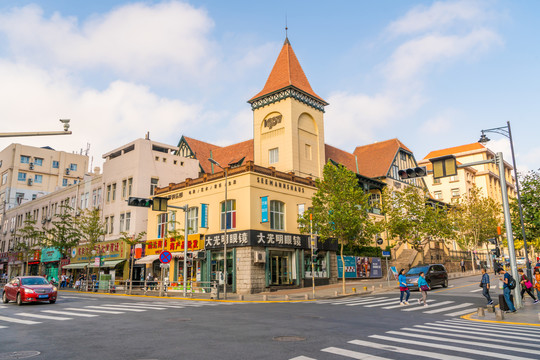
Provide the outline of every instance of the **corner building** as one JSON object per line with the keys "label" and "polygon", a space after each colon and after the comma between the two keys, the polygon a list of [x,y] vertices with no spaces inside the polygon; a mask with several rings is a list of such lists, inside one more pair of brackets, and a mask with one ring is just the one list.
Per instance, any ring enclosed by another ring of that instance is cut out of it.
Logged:
{"label": "corner building", "polygon": [[[155,195],[169,198],[169,205],[178,206],[188,205],[188,246],[194,260],[189,261],[188,273],[192,282],[207,286],[210,281],[218,280],[224,269],[223,242],[227,241],[227,290],[238,293],[257,293],[269,288],[289,286],[298,287],[311,285],[313,277],[316,284],[337,283],[337,244],[329,241],[318,244],[319,251],[314,274],[311,273],[311,257],[309,235],[301,234],[297,219],[311,204],[311,199],[316,190],[314,179],[322,177],[323,167],[327,160],[324,139],[324,107],[329,104],[313,91],[287,38],[262,91],[249,100],[253,111],[253,139],[226,147],[221,147],[182,136],[179,145],[179,155],[199,159],[201,177],[157,189]],[[150,213],[148,224],[148,239],[174,254],[168,277],[172,285],[182,280],[183,268],[183,246],[178,239],[168,236],[167,231],[184,229],[184,213],[180,210],[166,213]],[[208,160],[210,158],[218,163],[223,170]],[[225,203],[225,186],[228,190]]]}

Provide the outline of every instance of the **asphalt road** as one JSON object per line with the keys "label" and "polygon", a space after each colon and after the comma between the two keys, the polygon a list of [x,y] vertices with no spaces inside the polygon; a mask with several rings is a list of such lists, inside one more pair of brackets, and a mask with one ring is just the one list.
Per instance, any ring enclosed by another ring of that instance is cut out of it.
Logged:
{"label": "asphalt road", "polygon": [[[233,303],[69,293],[62,292],[56,304],[26,304],[20,307],[13,303],[0,305],[0,359],[23,358],[24,352],[34,352],[32,359],[291,359],[299,360],[319,359],[414,359],[423,358],[446,359],[540,359],[540,327],[478,323],[464,320],[459,317],[486,303],[478,288],[479,277],[452,280],[448,289],[434,289],[429,295],[429,307],[419,306],[416,300],[420,295],[416,292],[411,293],[410,306],[399,306],[399,292],[297,303]],[[519,336],[536,340],[525,346],[520,345]],[[519,337],[515,340],[505,338],[508,334]],[[19,352],[20,357],[13,357],[15,352]]]}

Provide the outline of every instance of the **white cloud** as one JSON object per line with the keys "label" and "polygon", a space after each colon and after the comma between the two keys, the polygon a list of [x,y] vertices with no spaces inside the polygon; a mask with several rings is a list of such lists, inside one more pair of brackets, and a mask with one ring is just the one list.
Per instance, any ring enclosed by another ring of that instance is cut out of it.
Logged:
{"label": "white cloud", "polygon": [[437,116],[433,118],[429,119],[422,124],[419,131],[425,134],[434,136],[443,134],[450,130],[452,127],[453,120],[456,116],[455,112],[448,110]]}
{"label": "white cloud", "polygon": [[96,69],[105,68],[114,72],[138,79],[149,79],[160,73],[163,78],[205,75],[215,64],[215,58],[212,54],[214,46],[208,38],[208,33],[214,26],[213,22],[204,11],[187,4],[175,1],[154,4],[136,3],[121,6],[108,13],[96,15],[82,23],[73,17],[65,17],[58,13],[53,14],[50,18],[45,18],[42,9],[35,5],[16,8],[6,13],[0,13],[0,31],[4,35],[15,58],[29,62],[47,63],[72,69]]}

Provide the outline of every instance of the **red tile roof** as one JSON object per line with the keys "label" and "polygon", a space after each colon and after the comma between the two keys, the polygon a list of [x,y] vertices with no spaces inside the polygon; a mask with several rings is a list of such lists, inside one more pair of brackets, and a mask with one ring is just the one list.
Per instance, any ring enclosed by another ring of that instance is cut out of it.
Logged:
{"label": "red tile roof", "polygon": [[324,102],[324,100],[315,93],[311,87],[307,78],[292,48],[288,39],[286,39],[284,44],[271,72],[262,91],[249,100],[250,101],[289,86],[293,86]]}
{"label": "red tile roof", "polygon": [[432,151],[423,158],[426,159],[435,158],[447,155],[455,155],[471,151],[478,150],[486,150],[487,148],[480,143],[476,142],[469,144],[438,150]]}
{"label": "red tile roof", "polygon": [[355,155],[337,148],[327,144],[325,144],[325,163],[329,161],[330,159],[344,166],[355,173],[358,173],[357,165]]}
{"label": "red tile roof", "polygon": [[[221,166],[225,167],[230,164],[235,163],[244,158],[244,162],[246,161],[253,160],[253,140],[249,140],[224,147],[222,147],[184,136],[184,138],[188,145],[195,154],[195,156],[199,161],[202,168],[205,173],[212,173],[212,165],[207,159],[211,157],[218,162]],[[214,172],[218,172],[222,169],[214,168]]]}
{"label": "red tile roof", "polygon": [[401,141],[396,138],[367,145],[357,147],[353,153],[357,158],[359,169],[359,173],[370,178],[378,178],[387,176],[389,170],[397,153],[400,148],[404,149],[412,154],[412,151],[404,145]]}
{"label": "red tile roof", "polygon": [[184,138],[190,148],[194,152],[196,159],[200,161],[200,165],[205,172],[211,172],[211,163],[207,160],[210,156],[212,150],[212,152],[220,148],[219,146],[184,136]]}

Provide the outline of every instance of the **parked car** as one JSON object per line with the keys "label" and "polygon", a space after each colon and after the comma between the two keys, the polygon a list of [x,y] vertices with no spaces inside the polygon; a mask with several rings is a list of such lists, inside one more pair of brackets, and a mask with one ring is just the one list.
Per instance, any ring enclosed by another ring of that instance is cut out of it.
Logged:
{"label": "parked car", "polygon": [[57,288],[46,280],[43,276],[19,276],[14,278],[5,285],[3,290],[2,297],[3,303],[7,303],[10,301],[16,301],[17,305],[21,305],[25,302],[36,302],[47,301],[52,304],[56,302],[57,298]]}
{"label": "parked car", "polygon": [[430,287],[437,286],[439,285],[445,288],[448,286],[448,274],[445,268],[442,264],[431,264],[429,265],[419,265],[412,268],[405,274],[407,279],[407,284],[410,289],[414,290],[418,290],[418,280],[420,272],[424,272],[426,280]]}

